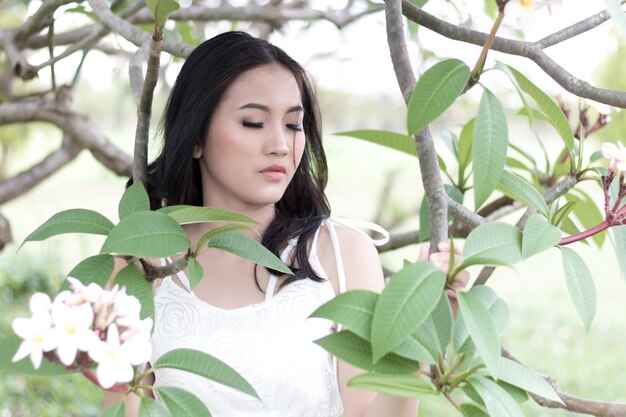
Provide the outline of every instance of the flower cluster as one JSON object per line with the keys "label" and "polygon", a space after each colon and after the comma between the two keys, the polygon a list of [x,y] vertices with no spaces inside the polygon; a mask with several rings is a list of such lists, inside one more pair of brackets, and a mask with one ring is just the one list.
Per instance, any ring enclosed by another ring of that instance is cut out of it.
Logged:
{"label": "flower cluster", "polygon": [[610,162],[609,167],[609,173],[615,175],[616,171],[620,171],[621,172],[626,171],[626,149],[621,142],[618,142],[618,146],[612,143],[602,143],[602,153],[605,158],[609,159]]}
{"label": "flower cluster", "polygon": [[85,286],[75,278],[69,277],[71,291],[61,291],[52,302],[49,296],[43,293],[36,293],[30,298],[29,306],[32,316],[28,318],[16,318],[13,322],[13,330],[23,340],[12,361],[18,361],[29,355],[34,367],[39,369],[43,355],[70,368],[88,371],[95,363],[99,364],[96,371],[98,382],[105,390],[117,383],[126,383],[132,381],[137,366],[150,360],[151,352],[150,337],[152,326],[152,319],[140,319],[141,304],[136,297],[126,294],[125,288],[116,285],[110,290],[105,290],[95,283]]}

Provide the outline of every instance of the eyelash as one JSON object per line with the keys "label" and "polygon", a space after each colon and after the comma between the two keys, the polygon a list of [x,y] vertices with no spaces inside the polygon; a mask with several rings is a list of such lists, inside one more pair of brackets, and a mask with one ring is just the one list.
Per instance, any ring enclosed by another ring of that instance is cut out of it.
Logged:
{"label": "eyelash", "polygon": [[[242,124],[244,127],[255,128],[261,128],[264,126],[263,123],[256,123],[243,120]],[[302,126],[301,125],[293,124],[287,124],[286,127],[290,129],[298,132],[303,130]]]}

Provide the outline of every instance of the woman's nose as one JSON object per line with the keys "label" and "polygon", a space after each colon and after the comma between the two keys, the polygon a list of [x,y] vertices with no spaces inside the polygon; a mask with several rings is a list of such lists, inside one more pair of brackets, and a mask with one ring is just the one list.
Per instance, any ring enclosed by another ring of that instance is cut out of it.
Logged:
{"label": "woman's nose", "polygon": [[292,136],[286,127],[278,126],[276,128],[268,130],[267,147],[267,153],[282,156],[289,154],[289,141],[292,140]]}

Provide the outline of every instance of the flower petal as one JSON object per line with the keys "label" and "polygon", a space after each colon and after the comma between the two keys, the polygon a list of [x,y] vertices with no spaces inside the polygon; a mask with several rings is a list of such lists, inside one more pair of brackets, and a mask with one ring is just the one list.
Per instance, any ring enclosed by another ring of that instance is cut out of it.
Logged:
{"label": "flower petal", "polygon": [[115,381],[115,377],[114,373],[115,371],[113,367],[106,363],[101,363],[97,368],[96,373],[98,380],[100,384],[103,388],[107,389],[114,385]]}
{"label": "flower petal", "polygon": [[38,369],[40,366],[42,361],[43,353],[41,349],[36,349],[31,352],[30,357],[32,363],[35,369]]}
{"label": "flower petal", "polygon": [[618,154],[619,152],[618,148],[615,144],[608,142],[606,142],[602,144],[602,153],[604,157],[610,160],[614,160]]}
{"label": "flower petal", "polygon": [[46,294],[41,292],[37,292],[32,295],[29,302],[29,307],[30,311],[34,314],[38,312],[49,312],[50,307],[51,305],[51,301],[50,297]]}
{"label": "flower petal", "polygon": [[24,340],[20,345],[12,360],[12,362],[16,362],[21,360],[30,354],[33,349],[33,345],[28,340]]}
{"label": "flower petal", "polygon": [[77,349],[75,343],[62,343],[57,349],[57,354],[60,360],[63,364],[67,366],[71,365],[74,361],[76,357]]}

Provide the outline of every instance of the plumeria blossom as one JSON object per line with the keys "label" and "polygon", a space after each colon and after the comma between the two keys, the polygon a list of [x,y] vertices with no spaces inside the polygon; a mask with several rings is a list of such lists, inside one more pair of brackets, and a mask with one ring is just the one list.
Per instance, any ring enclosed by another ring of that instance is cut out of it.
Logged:
{"label": "plumeria blossom", "polygon": [[106,389],[111,387],[116,383],[123,383],[132,381],[134,373],[133,367],[130,361],[130,356],[129,347],[126,343],[120,344],[119,332],[116,325],[112,324],[108,329],[106,342],[100,341],[93,345],[89,351],[89,356],[99,364],[96,371],[97,378],[101,386]]}
{"label": "plumeria blossom", "polygon": [[509,0],[506,4],[505,11],[506,15],[515,18],[520,28],[525,31],[530,30],[535,24],[535,13],[539,10],[546,8],[548,9],[549,13],[552,13],[554,7],[562,7],[562,0]]}
{"label": "plumeria blossom", "polygon": [[15,333],[24,340],[21,344],[13,358],[13,362],[19,361],[29,355],[34,368],[39,368],[44,353],[55,348],[53,336],[52,338],[51,319],[50,314],[46,312],[39,312],[34,314],[31,318],[18,318],[14,320],[12,326]]}
{"label": "plumeria blossom", "polygon": [[[153,321],[149,318],[142,320],[140,316],[141,304],[137,298],[126,293],[126,289],[116,285],[110,290],[106,290],[94,283],[85,285],[75,278],[69,277],[71,291],[64,291],[58,294],[53,301],[44,293],[37,293],[32,296],[29,305],[32,314],[31,318],[18,318],[13,321],[13,330],[23,341],[12,361],[18,361],[29,355],[36,369],[40,366],[44,353],[46,358],[71,368],[80,370],[91,380],[106,389],[116,389],[114,385],[127,383],[132,380],[139,366],[150,360],[152,350],[150,340]],[[98,365],[95,378],[90,370],[95,361]]]}
{"label": "plumeria blossom", "polygon": [[620,141],[617,145],[609,142],[602,143],[602,153],[605,158],[609,159],[610,163],[609,170],[614,169],[621,171],[626,171],[626,149]]}
{"label": "plumeria blossom", "polygon": [[74,361],[78,350],[84,351],[88,351],[93,344],[99,340],[96,334],[92,331],[91,326],[93,322],[93,311],[90,304],[86,303],[76,306],[69,306],[63,303],[59,303],[52,307],[51,315],[53,324],[55,325],[53,333],[57,347],[57,354],[62,363],[67,366],[71,365]]}

